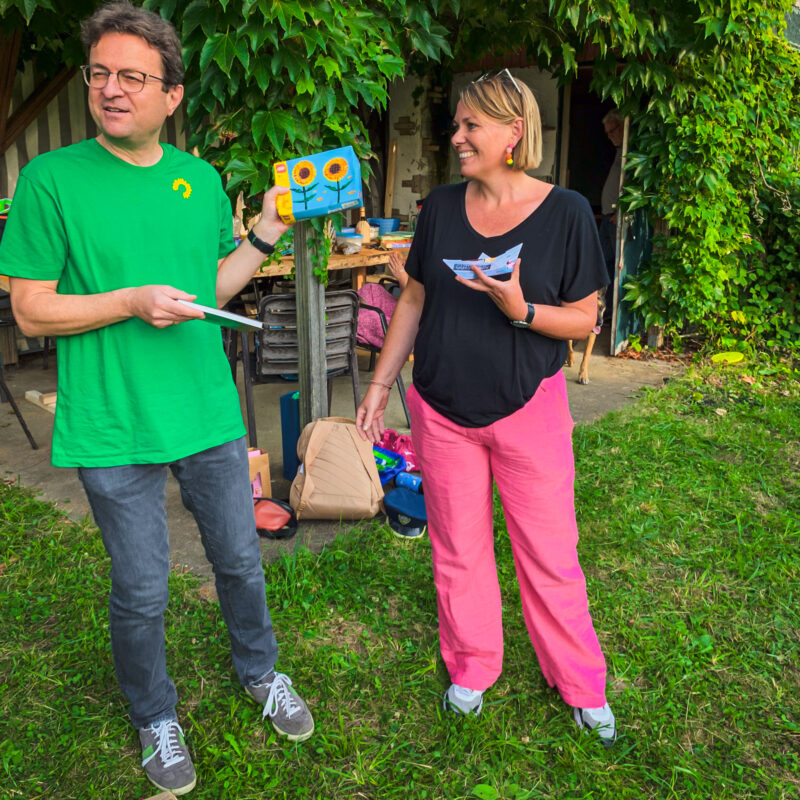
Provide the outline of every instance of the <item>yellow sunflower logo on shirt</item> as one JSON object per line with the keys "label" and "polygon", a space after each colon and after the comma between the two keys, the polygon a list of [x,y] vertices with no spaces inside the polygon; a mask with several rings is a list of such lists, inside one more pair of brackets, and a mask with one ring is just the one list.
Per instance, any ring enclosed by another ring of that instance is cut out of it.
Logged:
{"label": "yellow sunflower logo on shirt", "polygon": [[179,191],[183,188],[182,196],[188,199],[192,192],[192,188],[188,181],[182,178],[178,178],[173,181],[172,188],[173,191]]}

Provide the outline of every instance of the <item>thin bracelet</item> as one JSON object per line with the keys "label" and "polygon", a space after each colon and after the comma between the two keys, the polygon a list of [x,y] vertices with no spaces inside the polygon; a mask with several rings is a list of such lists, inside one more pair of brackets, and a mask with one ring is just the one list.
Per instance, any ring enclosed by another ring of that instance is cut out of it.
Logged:
{"label": "thin bracelet", "polygon": [[392,385],[391,384],[387,384],[374,380],[372,380],[368,383],[373,384],[375,384],[387,389],[387,390],[391,390],[392,389]]}

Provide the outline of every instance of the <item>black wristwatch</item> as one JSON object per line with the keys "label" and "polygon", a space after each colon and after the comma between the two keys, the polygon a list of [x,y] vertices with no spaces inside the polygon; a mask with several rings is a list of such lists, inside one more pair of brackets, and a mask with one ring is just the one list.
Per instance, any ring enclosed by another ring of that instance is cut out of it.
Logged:
{"label": "black wristwatch", "polygon": [[251,229],[247,235],[247,240],[258,250],[265,255],[269,255],[273,253],[275,249],[275,246],[261,239],[255,234],[254,229]]}
{"label": "black wristwatch", "polygon": [[528,312],[524,320],[511,320],[510,322],[512,326],[523,328],[529,328],[535,316],[535,306],[531,303],[527,303]]}

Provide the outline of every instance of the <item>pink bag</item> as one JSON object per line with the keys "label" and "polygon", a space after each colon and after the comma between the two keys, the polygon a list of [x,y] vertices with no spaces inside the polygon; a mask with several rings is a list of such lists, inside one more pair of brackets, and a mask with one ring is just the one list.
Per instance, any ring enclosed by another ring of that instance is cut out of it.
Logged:
{"label": "pink bag", "polygon": [[406,460],[406,472],[418,472],[419,468],[412,441],[411,436],[399,434],[394,429],[386,429],[380,441],[377,443],[379,447],[401,454]]}
{"label": "pink bag", "polygon": [[[358,313],[357,336],[359,342],[379,348],[383,347],[384,335],[379,316],[376,312],[370,309],[360,308]],[[387,326],[391,319],[397,300],[382,286],[372,283],[365,283],[357,292],[359,296],[366,304],[379,308],[383,311]]]}

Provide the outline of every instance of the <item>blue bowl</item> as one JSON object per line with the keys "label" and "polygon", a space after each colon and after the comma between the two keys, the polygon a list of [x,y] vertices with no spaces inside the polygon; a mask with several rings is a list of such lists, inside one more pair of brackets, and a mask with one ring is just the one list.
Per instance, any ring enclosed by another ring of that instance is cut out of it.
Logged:
{"label": "blue bowl", "polygon": [[379,235],[382,235],[394,232],[398,230],[400,225],[400,218],[369,218],[368,221],[371,225],[379,227]]}

